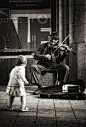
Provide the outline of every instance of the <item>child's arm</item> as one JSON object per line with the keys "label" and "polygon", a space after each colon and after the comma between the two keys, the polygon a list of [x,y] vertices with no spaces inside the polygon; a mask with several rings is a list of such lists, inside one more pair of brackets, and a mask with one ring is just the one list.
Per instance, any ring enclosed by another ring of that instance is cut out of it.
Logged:
{"label": "child's arm", "polygon": [[29,83],[26,78],[25,75],[25,68],[22,68],[20,71],[20,77],[25,84],[29,84]]}
{"label": "child's arm", "polygon": [[11,74],[10,72],[9,76],[9,80],[6,90],[6,94],[9,95],[11,83],[11,78],[10,80]]}

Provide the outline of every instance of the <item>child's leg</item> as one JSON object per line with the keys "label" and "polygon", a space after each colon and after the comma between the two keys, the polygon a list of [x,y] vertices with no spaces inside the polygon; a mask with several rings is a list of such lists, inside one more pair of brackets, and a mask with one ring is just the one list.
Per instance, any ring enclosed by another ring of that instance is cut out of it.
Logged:
{"label": "child's leg", "polygon": [[26,107],[26,94],[23,96],[21,96],[21,108],[24,109],[22,108]]}
{"label": "child's leg", "polygon": [[12,106],[15,96],[10,96],[9,99],[9,107],[13,107]]}
{"label": "child's leg", "polygon": [[26,92],[23,97],[22,95],[21,98],[21,106],[20,110],[23,111],[29,111],[29,109],[30,108],[26,107]]}

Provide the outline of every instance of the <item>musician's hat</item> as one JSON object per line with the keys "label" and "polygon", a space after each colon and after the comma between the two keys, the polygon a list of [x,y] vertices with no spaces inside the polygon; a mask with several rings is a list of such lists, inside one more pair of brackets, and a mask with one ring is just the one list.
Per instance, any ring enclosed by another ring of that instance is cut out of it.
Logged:
{"label": "musician's hat", "polygon": [[57,37],[57,32],[55,31],[53,32],[51,33],[53,34],[48,35],[53,39],[58,39],[59,41],[58,35]]}

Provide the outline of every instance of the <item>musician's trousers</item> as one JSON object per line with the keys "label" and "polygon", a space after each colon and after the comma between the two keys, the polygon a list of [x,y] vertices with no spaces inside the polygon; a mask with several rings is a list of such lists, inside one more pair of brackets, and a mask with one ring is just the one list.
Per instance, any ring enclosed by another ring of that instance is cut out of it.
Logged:
{"label": "musician's trousers", "polygon": [[[63,65],[59,64],[54,68],[52,69],[55,69],[57,73],[55,73],[55,76],[57,80],[65,83],[68,77],[69,73],[69,67],[65,64],[61,64]],[[36,64],[38,65],[32,65],[31,68],[32,80],[33,78],[32,83],[38,85],[39,88],[43,87],[42,86],[40,82],[41,71],[49,69],[43,66],[44,65],[40,65]]]}

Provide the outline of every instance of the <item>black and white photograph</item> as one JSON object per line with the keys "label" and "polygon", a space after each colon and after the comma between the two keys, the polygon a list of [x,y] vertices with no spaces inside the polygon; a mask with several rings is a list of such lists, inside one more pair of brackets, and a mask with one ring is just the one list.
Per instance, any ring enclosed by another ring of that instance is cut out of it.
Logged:
{"label": "black and white photograph", "polygon": [[86,48],[86,0],[0,0],[0,127],[86,127]]}

